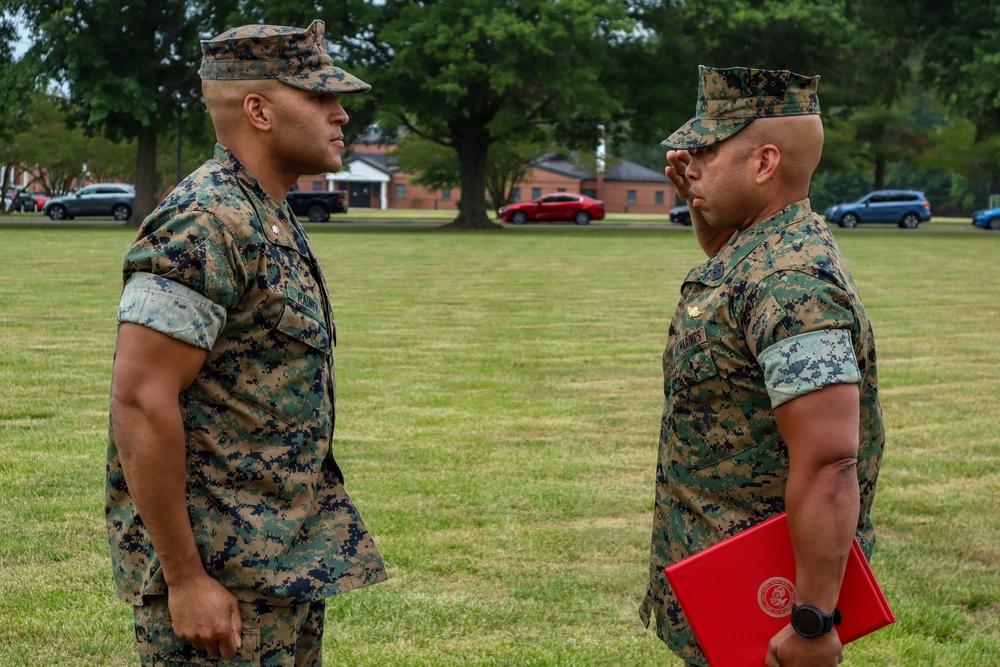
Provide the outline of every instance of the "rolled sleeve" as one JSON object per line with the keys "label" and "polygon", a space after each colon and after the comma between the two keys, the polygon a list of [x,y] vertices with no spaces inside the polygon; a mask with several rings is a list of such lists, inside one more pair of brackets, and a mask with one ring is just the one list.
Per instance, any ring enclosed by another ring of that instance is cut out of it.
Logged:
{"label": "rolled sleeve", "polygon": [[786,338],[768,347],[759,355],[758,360],[764,372],[764,382],[774,408],[792,399],[833,384],[851,384],[861,382],[859,366],[852,346],[851,333],[843,329],[824,329]]}
{"label": "rolled sleeve", "polygon": [[211,350],[226,321],[226,310],[203,295],[181,284],[161,276],[137,271],[130,277],[122,294],[118,316],[119,323],[127,322],[141,325],[205,350]]}

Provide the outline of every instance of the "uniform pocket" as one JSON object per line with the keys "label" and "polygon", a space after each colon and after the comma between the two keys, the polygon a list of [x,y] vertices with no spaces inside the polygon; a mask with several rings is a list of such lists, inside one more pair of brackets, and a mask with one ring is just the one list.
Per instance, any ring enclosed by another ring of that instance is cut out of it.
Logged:
{"label": "uniform pocket", "polygon": [[142,665],[202,665],[220,667],[258,667],[260,663],[260,629],[243,627],[242,643],[235,656],[229,660],[211,658],[207,653],[195,649],[189,642],[182,640],[175,635],[169,619],[159,618],[145,618],[137,628],[138,649]]}
{"label": "uniform pocket", "polygon": [[671,382],[671,395],[664,423],[674,444],[673,460],[691,473],[718,465],[754,446],[749,424],[731,383],[721,375],[710,348],[705,345],[687,351],[674,360]]}
{"label": "uniform pocket", "polygon": [[258,343],[245,361],[233,388],[234,394],[282,420],[293,424],[304,419],[312,419],[324,401],[327,389],[328,359],[330,347],[330,337],[323,323],[295,302],[286,302],[280,318],[273,328]]}

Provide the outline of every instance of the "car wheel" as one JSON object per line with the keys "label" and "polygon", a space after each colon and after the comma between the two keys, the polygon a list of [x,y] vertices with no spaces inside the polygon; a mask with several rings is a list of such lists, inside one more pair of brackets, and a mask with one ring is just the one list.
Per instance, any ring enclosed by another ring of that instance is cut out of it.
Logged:
{"label": "car wheel", "polygon": [[307,217],[312,222],[325,222],[329,220],[329,214],[324,206],[320,204],[312,204],[307,210]]}
{"label": "car wheel", "polygon": [[586,211],[578,211],[574,217],[574,223],[581,226],[588,225],[591,219],[590,214]]}
{"label": "car wheel", "polygon": [[683,216],[681,220],[680,221],[683,226],[687,226],[689,227],[693,225],[692,218],[690,214]]}
{"label": "car wheel", "polygon": [[1000,216],[991,218],[988,222],[988,228],[996,231],[1000,231]]}
{"label": "car wheel", "polygon": [[112,212],[113,217],[118,221],[126,221],[130,217],[131,211],[130,207],[125,204],[118,204],[113,207]]}
{"label": "car wheel", "polygon": [[859,219],[857,215],[852,213],[846,213],[842,218],[839,224],[840,227],[845,228],[853,228],[857,226]]}
{"label": "car wheel", "polygon": [[914,229],[918,227],[919,223],[919,219],[917,215],[913,213],[907,213],[902,219],[899,223],[900,228],[910,229]]}
{"label": "car wheel", "polygon": [[527,223],[527,215],[522,211],[515,211],[511,216],[511,222],[517,225],[521,225]]}
{"label": "car wheel", "polygon": [[48,208],[48,214],[51,220],[63,220],[67,218],[67,212],[64,206],[60,205],[54,205]]}

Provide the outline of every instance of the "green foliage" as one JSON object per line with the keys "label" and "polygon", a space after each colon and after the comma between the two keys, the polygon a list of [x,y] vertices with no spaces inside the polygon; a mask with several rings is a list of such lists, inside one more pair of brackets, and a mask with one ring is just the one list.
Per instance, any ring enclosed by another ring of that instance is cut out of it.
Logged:
{"label": "green foliage", "polygon": [[396,142],[395,156],[400,166],[412,175],[410,181],[433,190],[441,190],[455,187],[461,182],[457,156],[452,148],[422,138],[416,135],[405,135]]}
{"label": "green foliage", "polygon": [[928,82],[938,90],[950,107],[973,121],[983,137],[1000,133],[1000,51],[997,47],[1000,42],[1000,3],[975,0],[921,0],[916,3],[919,7],[919,22],[914,26],[925,39],[925,52],[923,60],[923,72]]}
{"label": "green foliage", "polygon": [[120,180],[132,183],[135,171],[135,146],[126,142],[112,142],[101,136],[88,136],[81,128],[69,128],[65,121],[67,114],[65,103],[39,89],[35,91],[26,112],[32,119],[32,128],[15,135],[14,142],[21,162],[41,188],[54,196],[67,193],[75,180],[96,181]]}
{"label": "green foliage", "polygon": [[[543,140],[542,127],[557,127],[560,140],[592,139],[597,125],[621,107],[623,100],[608,94],[602,82],[612,64],[608,45],[631,26],[626,20],[623,1],[583,0],[513,0],[499,4],[490,0],[439,0],[417,3],[400,0],[382,2],[325,2],[332,18],[330,37],[346,64],[374,86],[371,95],[379,100],[377,113],[383,127],[405,126],[410,133],[456,150],[462,191],[460,221],[475,226],[487,225],[484,193],[489,147],[496,141],[533,142]],[[280,7],[267,13],[269,20],[284,19]],[[347,31],[337,35],[342,22]]]}

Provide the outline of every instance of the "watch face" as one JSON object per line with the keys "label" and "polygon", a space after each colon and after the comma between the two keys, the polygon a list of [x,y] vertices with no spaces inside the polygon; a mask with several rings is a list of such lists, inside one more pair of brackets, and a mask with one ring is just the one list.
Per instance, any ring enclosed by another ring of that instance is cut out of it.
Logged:
{"label": "watch face", "polygon": [[796,608],[791,618],[791,622],[794,629],[803,636],[808,637],[813,637],[822,634],[823,626],[822,619],[816,611],[807,607]]}

